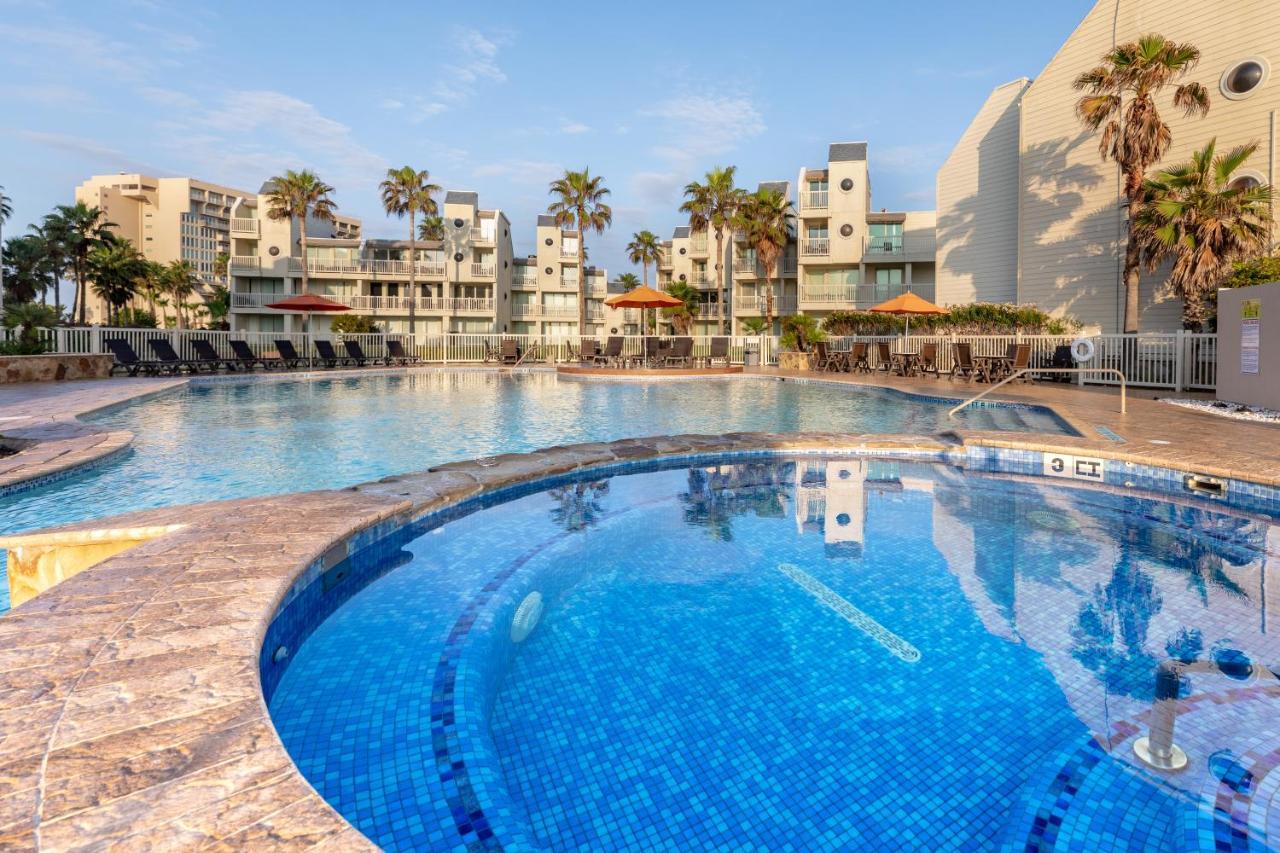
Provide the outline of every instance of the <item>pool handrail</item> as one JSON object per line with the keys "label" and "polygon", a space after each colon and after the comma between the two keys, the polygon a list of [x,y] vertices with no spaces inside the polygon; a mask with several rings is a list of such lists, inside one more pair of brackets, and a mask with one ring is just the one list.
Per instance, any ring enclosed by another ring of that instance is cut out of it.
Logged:
{"label": "pool handrail", "polygon": [[1013,371],[1007,376],[978,394],[962,402],[948,411],[948,418],[954,418],[958,412],[982,399],[1002,386],[1024,375],[1042,373],[1059,373],[1072,374],[1095,373],[1111,375],[1118,378],[1120,390],[1120,414],[1127,414],[1127,381],[1123,372],[1117,369],[1111,368],[1026,368]]}

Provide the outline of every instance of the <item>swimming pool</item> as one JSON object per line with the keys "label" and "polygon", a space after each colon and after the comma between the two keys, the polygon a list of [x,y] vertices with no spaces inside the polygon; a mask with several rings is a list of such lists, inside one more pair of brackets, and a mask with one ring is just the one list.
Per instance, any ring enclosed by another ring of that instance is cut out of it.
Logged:
{"label": "swimming pool", "polygon": [[[385,849],[776,849],[964,848],[1241,849],[1280,842],[1280,809],[1268,809],[1280,785],[1280,684],[1268,669],[1280,664],[1267,545],[1273,521],[1192,503],[965,472],[935,464],[862,457],[710,458],[680,467],[543,483],[426,519],[332,569],[299,592],[273,622],[262,651],[263,682],[280,736],[304,775],[348,820]],[[1175,665],[1176,742],[1190,758],[1180,773],[1157,773],[1134,758],[1133,742],[1148,731],[1159,674]]]}

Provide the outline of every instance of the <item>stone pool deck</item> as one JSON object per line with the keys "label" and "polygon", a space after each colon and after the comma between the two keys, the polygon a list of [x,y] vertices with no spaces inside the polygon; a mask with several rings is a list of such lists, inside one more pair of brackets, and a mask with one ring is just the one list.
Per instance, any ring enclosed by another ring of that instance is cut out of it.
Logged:
{"label": "stone pool deck", "polygon": [[[1119,415],[1116,392],[1050,385],[1018,387],[996,399],[1051,406],[1080,431],[1083,438],[962,431],[941,437],[872,437],[850,434],[675,436],[585,444],[447,465],[347,489],[152,510],[59,528],[75,536],[106,529],[137,532],[139,544],[66,580],[0,619],[0,849],[267,849],[324,848],[355,851],[371,847],[298,774],[270,723],[259,683],[258,655],[267,626],[292,583],[310,567],[328,568],[346,558],[356,535],[376,525],[401,523],[502,485],[600,465],[691,454],[757,450],[861,450],[938,457],[967,444],[1078,452],[1280,485],[1280,427],[1232,422],[1142,399],[1131,399],[1128,415]],[[48,426],[71,423],[75,413],[170,387],[185,380],[118,380],[35,389],[10,412],[7,398],[0,396],[0,411]],[[962,396],[982,388],[944,380],[821,376],[772,370],[754,372],[775,378],[867,382],[937,396]],[[1100,425],[1123,438],[1122,444],[1097,432]]]}

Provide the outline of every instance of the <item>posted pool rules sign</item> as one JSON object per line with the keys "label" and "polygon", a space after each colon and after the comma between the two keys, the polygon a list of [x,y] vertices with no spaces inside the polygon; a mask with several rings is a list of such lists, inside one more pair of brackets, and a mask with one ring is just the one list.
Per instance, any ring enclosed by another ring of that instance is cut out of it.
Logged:
{"label": "posted pool rules sign", "polygon": [[1242,374],[1260,374],[1260,340],[1261,300],[1255,299],[1242,300],[1241,307],[1241,343],[1240,352],[1241,364],[1240,368]]}

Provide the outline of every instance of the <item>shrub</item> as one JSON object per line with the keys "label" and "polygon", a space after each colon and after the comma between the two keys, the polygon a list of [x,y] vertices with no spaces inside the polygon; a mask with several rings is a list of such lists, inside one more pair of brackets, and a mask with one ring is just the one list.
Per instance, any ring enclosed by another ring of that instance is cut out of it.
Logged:
{"label": "shrub", "polygon": [[782,348],[789,351],[807,351],[813,343],[825,340],[827,335],[814,318],[807,315],[792,315],[782,319],[782,334],[780,340]]}
{"label": "shrub", "polygon": [[341,333],[357,334],[364,333],[376,333],[381,331],[375,322],[367,316],[354,314],[342,314],[334,317],[331,323],[331,331]]}
{"label": "shrub", "polygon": [[[910,317],[910,328],[922,332],[968,334],[1010,334],[1014,333],[1063,335],[1072,333],[1081,325],[1071,317],[1057,318],[1034,306],[990,303],[973,303],[951,307],[948,314],[914,316]],[[837,311],[827,316],[822,325],[828,333],[839,336],[854,335],[884,335],[901,333],[906,326],[906,317],[862,311]]]}
{"label": "shrub", "polygon": [[158,324],[155,314],[145,309],[125,307],[120,310],[116,321],[119,326],[129,328],[157,328]]}

